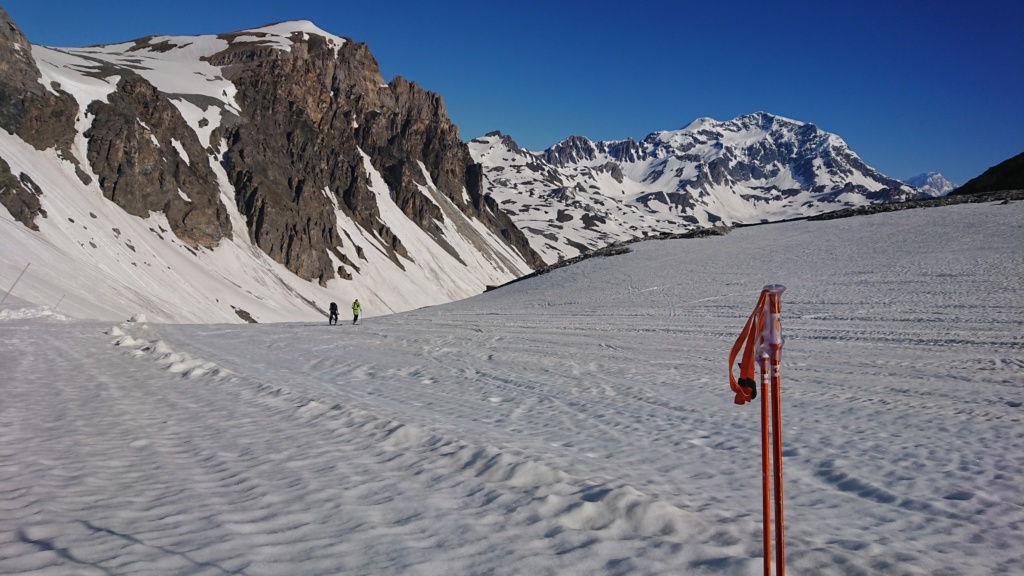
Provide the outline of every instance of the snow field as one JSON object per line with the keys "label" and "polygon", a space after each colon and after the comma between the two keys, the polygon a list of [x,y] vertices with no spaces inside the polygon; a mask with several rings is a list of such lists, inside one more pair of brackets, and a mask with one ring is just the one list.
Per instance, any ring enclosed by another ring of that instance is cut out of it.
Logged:
{"label": "snow field", "polygon": [[820,222],[796,222],[736,230],[723,237],[633,244],[629,254],[587,261],[460,302],[367,320],[360,326],[307,323],[240,325],[97,324],[31,314],[0,315],[0,361],[8,378],[0,386],[0,574],[82,573],[313,574],[759,574],[762,569],[758,407],[733,405],[726,377],[726,355],[764,284],[783,283],[783,437],[788,571],[792,574],[1010,574],[1024,571],[1024,437],[1020,397],[1024,379],[1024,204],[964,205]]}

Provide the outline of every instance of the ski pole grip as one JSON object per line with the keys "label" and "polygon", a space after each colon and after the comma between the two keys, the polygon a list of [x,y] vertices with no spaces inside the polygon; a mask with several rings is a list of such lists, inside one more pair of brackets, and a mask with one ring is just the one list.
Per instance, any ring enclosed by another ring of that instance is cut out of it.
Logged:
{"label": "ski pole grip", "polygon": [[767,296],[762,313],[763,322],[762,329],[762,354],[768,355],[776,365],[780,360],[780,352],[784,342],[781,330],[780,315],[780,298],[785,289],[784,285],[772,284],[764,286],[763,291]]}

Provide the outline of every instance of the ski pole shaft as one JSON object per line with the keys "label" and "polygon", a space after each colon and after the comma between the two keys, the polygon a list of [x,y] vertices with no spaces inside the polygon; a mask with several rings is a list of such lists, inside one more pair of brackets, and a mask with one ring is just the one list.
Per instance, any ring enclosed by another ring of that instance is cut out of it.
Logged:
{"label": "ski pole shaft", "polygon": [[769,443],[769,392],[768,369],[768,359],[762,355],[760,359],[761,389],[761,434],[762,456],[762,496],[763,518],[763,550],[764,576],[770,576],[771,572],[771,496],[769,461],[770,448]]}
{"label": "ski pole shaft", "polygon": [[776,575],[784,576],[785,572],[783,499],[782,458],[781,435],[781,410],[779,369],[778,364],[772,363],[771,397],[772,409],[772,450],[775,517]]}
{"label": "ski pole shaft", "polygon": [[[765,308],[767,313],[766,324],[766,352],[770,356],[771,372],[771,424],[773,475],[775,514],[776,576],[785,575],[783,492],[782,466],[781,381],[779,367],[783,342],[780,317],[780,295],[786,289],[780,285],[771,285],[764,288],[767,293]],[[768,357],[762,361],[762,370],[767,371]]]}

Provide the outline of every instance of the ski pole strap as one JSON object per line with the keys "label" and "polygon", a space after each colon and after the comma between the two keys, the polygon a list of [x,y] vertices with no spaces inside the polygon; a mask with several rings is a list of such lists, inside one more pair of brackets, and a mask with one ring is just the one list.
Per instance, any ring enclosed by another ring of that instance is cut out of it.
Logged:
{"label": "ski pole strap", "polygon": [[[768,292],[763,290],[754,308],[738,338],[731,349],[728,362],[730,387],[735,394],[734,403],[741,405],[751,401],[756,397],[756,384],[755,377],[756,365],[755,352],[758,348],[758,339],[762,331],[763,318],[762,311]],[[740,365],[739,381],[734,377],[733,370],[737,357],[743,350]]]}

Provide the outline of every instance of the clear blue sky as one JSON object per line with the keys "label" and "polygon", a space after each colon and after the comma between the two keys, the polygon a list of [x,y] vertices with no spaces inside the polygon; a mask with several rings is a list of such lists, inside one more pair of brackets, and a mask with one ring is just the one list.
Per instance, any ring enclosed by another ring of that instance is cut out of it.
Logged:
{"label": "clear blue sky", "polygon": [[125,41],[148,35],[185,35],[227,32],[285,20],[309,19],[326,31],[368,44],[387,81],[397,74],[441,95],[464,140],[498,129],[528,149],[541,150],[569,136],[578,134],[596,140],[639,139],[654,131],[677,129],[702,116],[724,120],[760,110],[815,124],[844,138],[866,163],[892,177],[905,178],[933,170],[960,184],[1024,150],[1024,0],[704,1],[564,1],[292,0],[288,1],[0,0],[2,5],[33,44],[75,46]]}

